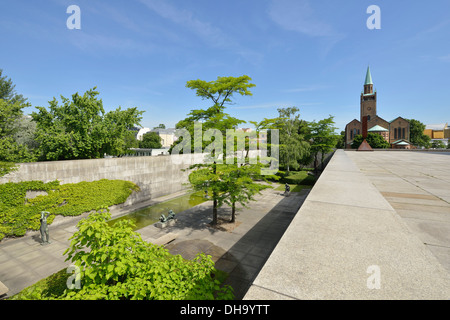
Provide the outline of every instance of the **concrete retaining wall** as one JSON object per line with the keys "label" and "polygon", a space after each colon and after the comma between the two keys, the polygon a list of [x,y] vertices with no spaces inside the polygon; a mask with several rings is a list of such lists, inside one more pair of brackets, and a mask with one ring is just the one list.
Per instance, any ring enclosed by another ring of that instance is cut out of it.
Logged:
{"label": "concrete retaining wall", "polygon": [[188,154],[182,155],[114,158],[79,160],[56,161],[27,163],[20,164],[19,170],[0,177],[0,183],[28,181],[29,180],[40,180],[44,182],[59,180],[61,184],[76,183],[83,181],[94,181],[102,179],[114,179],[131,181],[135,183],[140,187],[141,191],[130,196],[125,204],[127,205],[154,198],[170,194],[187,189],[188,177],[189,172],[183,172],[182,169],[187,169],[190,165],[202,162],[204,154]]}

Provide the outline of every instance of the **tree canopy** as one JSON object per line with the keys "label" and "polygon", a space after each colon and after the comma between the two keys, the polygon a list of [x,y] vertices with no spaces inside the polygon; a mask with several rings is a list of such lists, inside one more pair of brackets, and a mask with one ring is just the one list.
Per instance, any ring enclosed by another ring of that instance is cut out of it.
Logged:
{"label": "tree canopy", "polygon": [[334,126],[334,117],[330,115],[329,117],[316,122],[317,121],[313,121],[309,123],[309,129],[310,131],[306,138],[310,141],[311,147],[311,153],[314,157],[314,167],[317,171],[318,156],[321,155],[321,162],[323,166],[324,155],[332,151],[338,141],[338,137],[335,133],[336,128]]}
{"label": "tree canopy", "polygon": [[29,148],[25,143],[21,144],[17,142],[16,136],[19,132],[21,123],[23,116],[23,108],[31,106],[30,105],[26,98],[16,92],[15,87],[11,79],[5,76],[0,68],[0,161],[13,162],[24,162],[33,161],[34,158]]}
{"label": "tree canopy", "polygon": [[123,110],[119,107],[115,110],[106,113],[103,107],[102,100],[97,98],[99,94],[94,88],[81,95],[74,93],[71,100],[62,96],[62,105],[58,104],[56,98],[49,102],[49,110],[43,107],[36,107],[39,111],[32,113],[33,120],[37,122],[36,138],[39,144],[39,160],[91,159],[104,157],[104,153],[110,155],[120,155],[126,152],[126,137],[130,129],[139,124],[143,111],[138,111],[136,107]]}
{"label": "tree canopy", "polygon": [[427,126],[418,120],[413,119],[409,119],[410,127],[410,142],[414,145],[420,147],[429,147],[431,138],[428,136],[424,134],[424,131],[426,127]]}
{"label": "tree canopy", "polygon": [[148,132],[144,134],[143,137],[142,141],[139,141],[139,148],[146,148],[153,149],[157,149],[162,147],[161,141],[161,137],[155,132]]}
{"label": "tree canopy", "polygon": [[[246,122],[224,113],[225,105],[233,103],[233,95],[237,93],[243,96],[253,95],[249,89],[256,86],[248,81],[252,81],[250,77],[244,75],[239,77],[218,77],[216,81],[192,80],[187,82],[186,87],[196,91],[196,95],[200,97],[204,100],[208,100],[213,104],[209,108],[192,110],[186,119],[179,121],[175,127],[185,133],[177,134],[182,137],[172,146],[171,151],[175,149],[178,152],[183,151],[178,147],[182,146],[191,152],[208,152],[210,160],[205,163],[191,166],[190,169],[194,169],[199,172],[192,173],[196,178],[190,182],[194,188],[209,188],[212,193],[211,197],[213,201],[213,218],[211,224],[217,224],[217,210],[220,204],[226,202],[221,196],[225,192],[223,183],[224,173],[218,170],[218,166],[217,161],[222,162],[226,156],[224,152],[227,147],[226,143],[229,138],[227,135],[227,129],[236,129],[239,124]],[[201,132],[196,132],[196,123],[201,123],[202,127]],[[233,152],[235,151],[233,138]],[[224,157],[219,161],[220,156]],[[202,150],[197,150],[199,146]],[[230,156],[235,157],[235,153]]]}

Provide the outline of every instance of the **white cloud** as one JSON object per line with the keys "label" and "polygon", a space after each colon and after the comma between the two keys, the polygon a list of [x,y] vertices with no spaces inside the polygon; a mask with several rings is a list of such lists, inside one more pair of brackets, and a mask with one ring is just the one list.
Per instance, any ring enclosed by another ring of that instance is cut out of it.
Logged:
{"label": "white cloud", "polygon": [[299,32],[309,36],[315,37],[334,36],[335,32],[332,27],[328,24],[319,20],[315,15],[314,11],[306,0],[273,0],[269,6],[268,14],[271,19],[283,28],[287,30]]}
{"label": "white cloud", "polygon": [[268,9],[268,14],[271,20],[273,21],[285,30],[292,31],[314,38],[318,38],[321,46],[321,55],[324,56],[328,54],[335,45],[346,37],[345,35],[339,32],[330,24],[320,19],[310,4],[309,0],[271,0]]}
{"label": "white cloud", "polygon": [[283,90],[283,92],[288,93],[289,93],[308,92],[320,90],[328,88],[328,86],[320,85],[313,85],[309,86],[290,89]]}
{"label": "white cloud", "polygon": [[228,37],[218,28],[213,26],[209,22],[204,22],[194,17],[190,11],[180,9],[170,4],[166,1],[158,0],[141,0],[141,2],[150,9],[162,17],[188,29],[208,43],[213,46],[220,47],[228,46],[234,42]]}
{"label": "white cloud", "polygon": [[250,63],[254,64],[258,64],[263,61],[263,56],[261,53],[243,46],[221,29],[196,17],[192,12],[184,9],[181,9],[171,4],[167,1],[159,0],[140,0],[140,2],[160,16],[189,31],[196,37],[200,38],[204,42],[211,47],[223,49],[230,51],[244,59]]}

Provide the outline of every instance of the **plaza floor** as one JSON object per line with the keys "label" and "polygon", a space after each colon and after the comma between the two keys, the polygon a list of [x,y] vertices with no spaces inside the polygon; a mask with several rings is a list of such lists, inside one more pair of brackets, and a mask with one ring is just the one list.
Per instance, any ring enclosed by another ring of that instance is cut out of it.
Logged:
{"label": "plaza floor", "polygon": [[[214,228],[209,225],[212,217],[212,202],[206,202],[181,213],[177,214],[177,224],[161,229],[151,225],[138,230],[144,240],[151,241],[159,238],[169,233],[176,234],[177,238],[165,246],[172,254],[180,254],[187,259],[192,259],[197,253],[202,252],[211,255],[216,264],[216,268],[230,273],[226,283],[233,287],[236,300],[242,298],[302,204],[308,192],[293,193],[288,197],[284,197],[281,192],[273,189],[265,189],[248,208],[242,208],[238,212],[234,229],[228,229]],[[76,230],[76,223],[83,217],[79,217],[50,226],[51,244],[41,246],[39,232],[31,233],[21,238],[4,240],[0,244],[0,279],[9,289],[8,296],[12,296],[27,287],[44,278],[69,266],[70,262],[66,261],[63,253],[69,246],[69,239]],[[111,211],[113,217],[127,213],[156,202],[166,200],[169,196],[126,208],[116,208]],[[230,208],[221,208],[218,215],[220,219],[230,219]]]}

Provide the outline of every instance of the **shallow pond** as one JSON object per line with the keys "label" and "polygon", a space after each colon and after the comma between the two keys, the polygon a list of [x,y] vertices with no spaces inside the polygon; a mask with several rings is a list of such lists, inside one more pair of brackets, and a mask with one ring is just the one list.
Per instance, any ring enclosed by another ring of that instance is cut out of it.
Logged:
{"label": "shallow pond", "polygon": [[193,207],[204,202],[208,200],[204,198],[202,192],[189,194],[159,203],[152,205],[148,207],[128,214],[112,220],[108,223],[111,225],[120,220],[128,219],[132,220],[135,224],[134,230],[137,230],[147,226],[155,223],[159,221],[161,214],[168,215],[168,211],[171,210],[177,215],[181,212]]}

